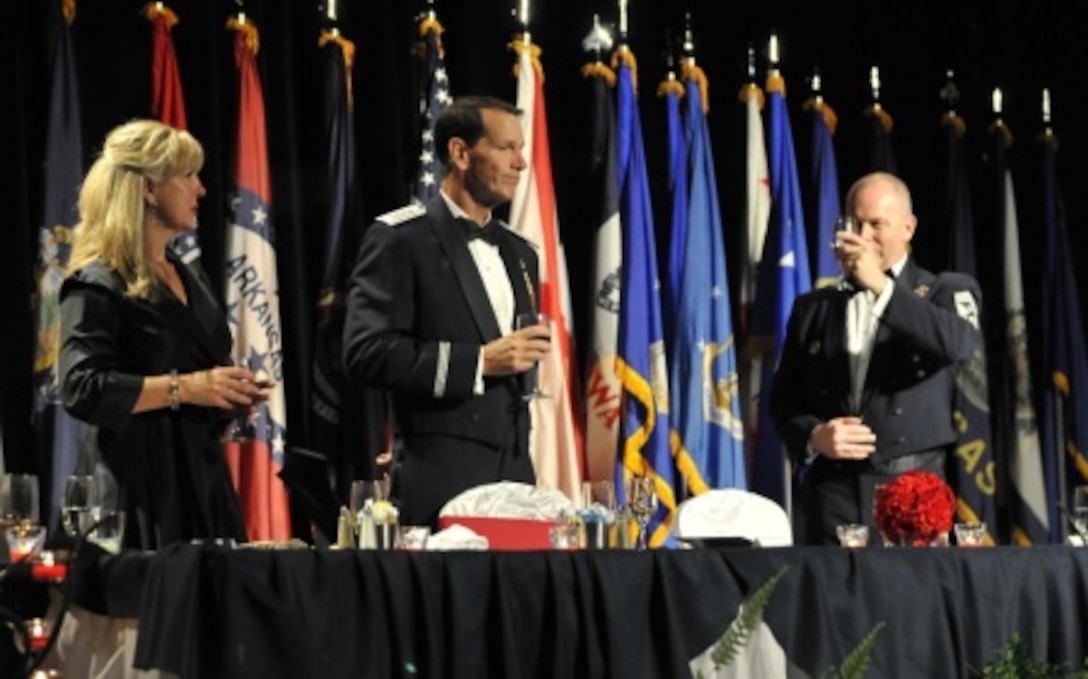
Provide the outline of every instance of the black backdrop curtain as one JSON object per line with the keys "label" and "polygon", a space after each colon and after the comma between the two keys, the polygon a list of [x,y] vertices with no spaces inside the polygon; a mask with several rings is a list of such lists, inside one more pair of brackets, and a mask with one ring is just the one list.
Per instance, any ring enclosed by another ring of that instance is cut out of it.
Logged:
{"label": "black backdrop curtain", "polygon": [[[985,278],[997,253],[984,169],[992,87],[1005,89],[1006,120],[1017,137],[1010,156],[1020,203],[1028,306],[1041,294],[1036,281],[1041,208],[1036,207],[1041,88],[1051,87],[1060,146],[1060,174],[1075,251],[1083,251],[1086,237],[1078,227],[1088,210],[1077,198],[1088,178],[1088,138],[1083,123],[1088,46],[1073,15],[1075,2],[730,3],[635,0],[629,4],[630,42],[639,63],[640,100],[660,243],[667,243],[664,107],[654,93],[665,72],[666,30],[682,31],[684,10],[692,12],[697,60],[709,78],[710,125],[716,156],[731,279],[737,280],[744,209],[744,113],[736,95],[744,81],[747,44],[762,54],[770,31],[778,32],[802,180],[807,176],[809,128],[800,106],[808,95],[807,77],[819,67],[826,100],[840,115],[835,141],[842,189],[864,171],[869,151],[865,107],[869,104],[868,71],[875,64],[882,69],[881,101],[896,123],[891,136],[901,174],[914,189],[920,224],[914,251],[929,269],[945,266],[948,240],[942,220],[939,147],[945,69],[954,68],[963,99],[957,110],[967,120],[967,163],[973,169],[979,254],[987,299],[999,299],[1000,281]],[[325,13],[317,0],[252,0],[246,3],[204,0],[168,1],[181,20],[173,31],[190,127],[209,153],[202,177],[209,191],[201,206],[200,235],[207,270],[218,284],[222,279],[223,239],[237,90],[227,19],[241,7],[260,30],[259,66],[266,99],[273,213],[285,340],[289,444],[309,444],[308,384],[321,256],[325,170],[319,36]],[[53,37],[47,20],[56,0],[12,0],[3,5],[0,75],[10,111],[1,149],[10,172],[2,185],[4,210],[0,310],[5,338],[0,365],[5,461],[8,470],[33,470],[30,383],[34,336],[29,304],[41,216],[46,99]],[[340,1],[339,28],[356,46],[354,83],[362,216],[345,246],[352,249],[359,233],[374,216],[406,202],[418,145],[417,98],[418,66],[411,49],[416,36],[416,0]],[[617,3],[597,0],[537,0],[530,2],[532,38],[541,46],[561,232],[566,245],[577,335],[588,343],[588,283],[597,211],[588,176],[590,89],[578,70],[590,57],[580,46],[595,13],[614,23]],[[81,98],[85,162],[90,163],[108,129],[130,118],[149,115],[151,34],[140,0],[81,1],[73,25]],[[505,47],[512,35],[514,0],[437,1],[453,94],[486,93],[515,99],[514,55]],[[766,61],[760,57],[757,81],[762,87]]]}

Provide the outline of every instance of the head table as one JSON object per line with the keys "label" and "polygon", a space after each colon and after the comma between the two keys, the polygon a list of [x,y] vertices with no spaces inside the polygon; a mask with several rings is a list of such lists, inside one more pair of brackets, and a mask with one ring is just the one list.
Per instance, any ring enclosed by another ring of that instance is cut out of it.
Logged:
{"label": "head table", "polygon": [[761,627],[752,634],[744,656],[716,676],[759,676],[759,668],[788,666],[790,676],[818,676],[841,663],[876,627],[869,677],[974,677],[1017,632],[1032,644],[1036,657],[1080,669],[1088,647],[1088,549],[1061,546],[964,548],[734,547],[643,551],[458,551],[454,552],[270,550],[179,544],[157,553],[128,552],[82,560],[75,569],[74,605],[84,612],[136,621],[134,666],[197,679],[260,677],[602,677],[648,678],[692,676],[693,660],[707,673],[709,651],[733,621],[744,598],[780,574],[768,598]]}

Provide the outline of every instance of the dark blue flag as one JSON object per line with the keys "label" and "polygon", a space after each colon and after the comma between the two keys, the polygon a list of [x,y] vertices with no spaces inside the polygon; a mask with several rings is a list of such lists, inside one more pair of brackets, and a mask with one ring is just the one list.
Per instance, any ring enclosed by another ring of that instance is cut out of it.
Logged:
{"label": "dark blue flag", "polygon": [[[991,425],[987,357],[983,326],[986,314],[970,311],[964,316],[975,324],[980,333],[980,339],[972,356],[961,365],[956,378],[956,392],[954,400],[954,418],[958,435],[955,457],[948,464],[949,481],[957,496],[956,515],[963,522],[985,522],[991,535],[997,526],[995,501],[996,477]],[[977,278],[973,212],[962,145],[965,124],[958,115],[950,112],[943,119],[943,147],[945,166],[944,215],[951,242],[949,268]],[[975,300],[980,309],[982,300]]]}
{"label": "dark blue flag", "polygon": [[671,201],[668,272],[668,284],[664,301],[664,311],[665,327],[670,329],[666,337],[671,360],[677,326],[680,289],[685,257],[684,250],[688,224],[688,154],[683,125],[680,100],[684,95],[684,86],[670,72],[670,77],[659,86],[659,92],[665,97],[667,126],[669,195]]}
{"label": "dark blue flag", "polygon": [[836,157],[833,140],[837,119],[835,112],[821,97],[817,96],[807,104],[812,120],[812,147],[811,166],[815,200],[816,239],[815,286],[820,287],[832,284],[838,280],[841,269],[829,244],[833,241],[836,220],[841,214],[841,202]]}
{"label": "dark blue flag", "polygon": [[36,440],[40,499],[42,523],[53,529],[59,516],[59,494],[64,478],[75,470],[86,426],[69,415],[60,403],[57,370],[60,335],[59,292],[71,251],[73,231],[78,221],[78,195],[83,173],[82,141],[78,83],[70,24],[74,16],[62,17],[58,11],[53,13],[58,24],[53,54],[46,144],[43,222],[40,231],[40,246],[35,274],[37,289],[33,301],[33,310],[36,322],[36,342],[33,369],[33,415]]}
{"label": "dark blue flag", "polygon": [[1043,139],[1044,224],[1045,232],[1042,291],[1044,376],[1047,380],[1040,423],[1048,497],[1052,499],[1049,517],[1052,541],[1060,541],[1064,533],[1057,507],[1059,503],[1070,504],[1072,487],[1088,482],[1088,459],[1084,456],[1088,439],[1088,355],[1085,350],[1083,322],[1075,276],[1073,253],[1068,235],[1063,201],[1058,183],[1057,137],[1048,129]]}

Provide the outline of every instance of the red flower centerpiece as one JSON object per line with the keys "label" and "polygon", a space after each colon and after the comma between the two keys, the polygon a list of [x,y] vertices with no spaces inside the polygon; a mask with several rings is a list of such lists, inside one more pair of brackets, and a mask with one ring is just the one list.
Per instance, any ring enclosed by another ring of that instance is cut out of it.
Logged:
{"label": "red flower centerpiece", "polygon": [[874,500],[875,521],[887,543],[898,545],[929,546],[946,537],[953,527],[956,498],[954,492],[940,476],[932,472],[910,471],[901,474],[889,483],[877,488]]}

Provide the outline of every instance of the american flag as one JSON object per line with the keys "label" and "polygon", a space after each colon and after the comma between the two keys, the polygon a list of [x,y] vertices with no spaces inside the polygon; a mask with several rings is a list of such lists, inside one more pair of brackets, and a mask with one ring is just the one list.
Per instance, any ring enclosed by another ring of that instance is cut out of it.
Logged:
{"label": "american flag", "polygon": [[429,10],[420,20],[419,28],[424,52],[425,68],[422,81],[424,85],[420,96],[421,134],[421,146],[418,171],[414,195],[419,202],[424,202],[438,193],[442,170],[435,154],[434,137],[434,127],[436,119],[451,100],[449,85],[444,59],[444,50],[441,39],[441,34],[444,30],[438,21],[434,10]]}

